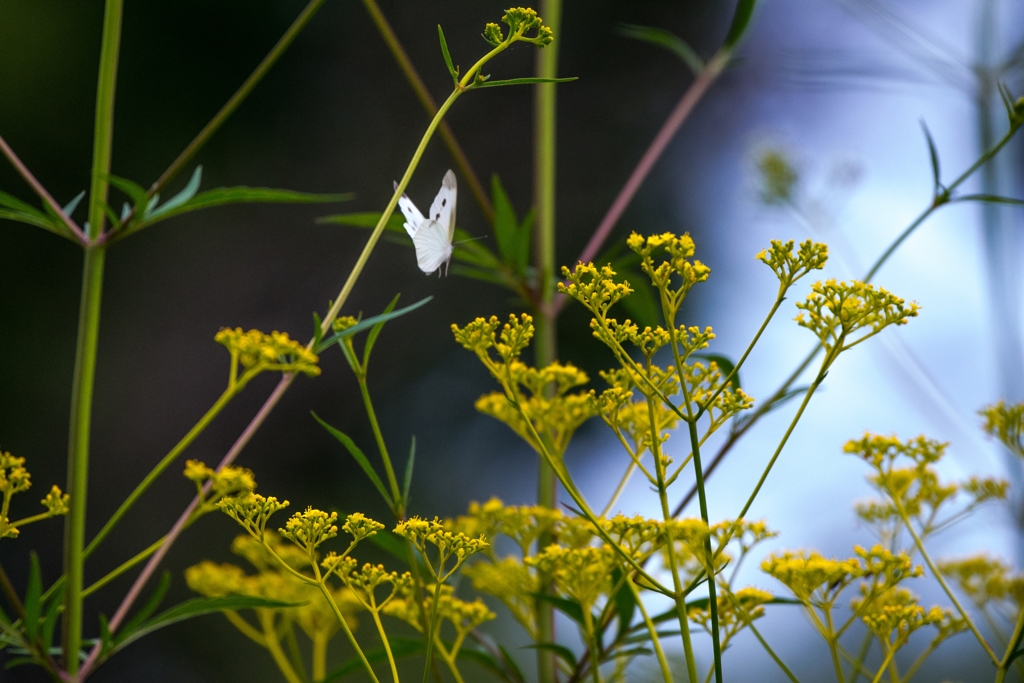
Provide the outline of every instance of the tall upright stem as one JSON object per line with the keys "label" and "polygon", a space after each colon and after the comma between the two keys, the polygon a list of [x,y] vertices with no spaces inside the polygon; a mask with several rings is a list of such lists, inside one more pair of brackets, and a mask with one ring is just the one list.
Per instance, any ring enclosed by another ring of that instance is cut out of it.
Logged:
{"label": "tall upright stem", "polygon": [[[555,83],[535,84],[534,123],[534,199],[536,214],[535,260],[539,279],[538,315],[536,319],[536,367],[546,367],[557,359],[557,314],[553,306],[555,291],[556,114],[557,108]],[[557,502],[557,481],[554,470],[543,458],[538,458],[538,505],[554,508]],[[554,610],[549,602],[538,600],[536,604],[538,636],[538,642],[555,642]],[[540,78],[556,78],[558,63],[558,41],[537,52],[536,76]],[[544,649],[537,649],[538,679],[540,683],[555,683],[557,676],[554,652]],[[560,37],[561,0],[541,0],[541,13],[545,23]],[[548,545],[554,540],[549,532],[538,538],[539,549]]]}
{"label": "tall upright stem", "polygon": [[[77,677],[82,636],[83,575],[86,505],[91,419],[105,253],[104,246],[92,244],[85,248],[76,353],[71,402],[68,454],[68,491],[71,497],[69,513],[66,520],[64,560],[67,583],[65,594],[64,640],[65,666],[72,681]],[[103,233],[110,168],[115,89],[123,7],[123,0],[106,0],[97,89],[89,214],[89,222],[86,228],[88,238],[93,242]]]}

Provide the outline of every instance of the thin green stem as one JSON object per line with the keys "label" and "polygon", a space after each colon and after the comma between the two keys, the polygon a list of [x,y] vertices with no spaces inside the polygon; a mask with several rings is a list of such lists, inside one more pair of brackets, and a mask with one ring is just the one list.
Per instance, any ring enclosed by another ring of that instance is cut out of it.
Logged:
{"label": "thin green stem", "polygon": [[328,636],[324,633],[319,631],[314,634],[312,641],[312,679],[314,683],[319,683],[326,678],[326,664]]}
{"label": "thin green stem", "polygon": [[999,667],[1001,662],[977,628],[970,616],[961,604],[941,573],[935,565],[926,549],[922,540],[914,528],[908,515],[901,501],[895,497],[891,497],[896,508],[923,559],[938,582],[984,650],[994,664]]}
{"label": "thin green stem", "polygon": [[599,669],[600,657],[600,650],[598,640],[595,634],[591,605],[587,604],[581,604],[583,617],[583,624],[587,646],[591,651],[590,661],[591,677],[594,683],[602,683]]}
{"label": "thin green stem", "polygon": [[[834,627],[831,610],[831,604],[825,607],[826,627],[827,632],[826,639],[830,652],[838,683],[845,683],[845,677],[843,671],[838,649],[838,637],[835,632]],[[880,675],[883,671],[884,665],[878,669]],[[872,683],[877,683],[877,680]]]}
{"label": "thin green stem", "polygon": [[[427,644],[426,659],[423,674],[423,683],[428,683],[432,659],[437,616],[437,610],[440,596],[441,582],[440,576],[437,576],[435,586],[429,621],[429,629],[427,633]],[[443,571],[443,562],[440,570]]]}
{"label": "thin green stem", "polygon": [[[723,679],[717,598],[716,593],[716,583],[714,575],[713,552],[711,545],[710,536],[705,539],[705,550],[707,561],[709,601],[709,608],[711,620],[711,633],[713,646],[715,675],[717,683],[722,683]],[[695,420],[688,423],[692,454],[702,520],[706,525],[710,526],[704,482],[699,450],[699,440]],[[670,514],[667,503],[663,507],[667,522],[670,518]]]}
{"label": "thin green stem", "polygon": [[1019,612],[1014,631],[1008,642],[1004,655],[998,666],[996,681],[999,683],[1004,680],[1012,658],[1020,645],[1022,638],[1024,638],[1024,608]]}
{"label": "thin green stem", "polygon": [[885,657],[879,667],[875,676],[872,681],[872,683],[879,683],[884,675],[887,668],[892,660],[897,648],[890,645],[887,650]]}
{"label": "thin green stem", "polygon": [[397,665],[394,657],[384,628],[379,617],[379,611],[374,604],[369,610],[371,614],[384,648],[390,667],[394,683],[399,683],[399,675],[397,669]]}
{"label": "thin green stem", "polygon": [[271,655],[282,674],[288,683],[303,683],[302,679],[298,676],[281,647],[273,622],[273,613],[268,610],[257,610],[263,631],[264,645]]}
{"label": "thin green stem", "polygon": [[[859,651],[857,661],[859,664],[863,664],[869,652],[872,641],[873,635],[871,631],[867,629]],[[854,666],[850,683],[856,683],[861,674],[861,670],[858,666]]]}
{"label": "thin green stem", "polygon": [[655,652],[664,681],[664,683],[673,683],[673,679],[672,672],[660,642],[656,626],[649,615],[640,597],[639,591],[632,579],[631,573],[627,572],[626,575],[627,584],[632,592],[634,600],[641,614],[646,628],[651,637],[651,642]]}
{"label": "thin green stem", "polygon": [[244,386],[247,381],[243,374],[243,379],[232,387],[225,390],[213,405],[188,432],[160,461],[135,488],[111,517],[85,549],[84,554],[87,558],[106,537],[143,494],[152,484],[202,432],[228,403]]}

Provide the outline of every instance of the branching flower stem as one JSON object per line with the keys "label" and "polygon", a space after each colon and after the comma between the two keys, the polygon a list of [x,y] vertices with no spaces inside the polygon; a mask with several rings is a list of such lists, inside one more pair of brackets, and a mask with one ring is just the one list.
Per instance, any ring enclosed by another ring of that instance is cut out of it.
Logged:
{"label": "branching flower stem", "polygon": [[[926,564],[941,587],[993,663],[998,668],[1003,666],[1003,662],[994,652],[975,625],[969,614],[964,608],[948,584],[940,571],[936,567],[921,538],[913,526],[906,510],[901,501],[896,496],[890,496],[898,513],[903,521],[917,548]],[[1018,638],[1020,634],[1015,634]]]}
{"label": "branching flower stem", "polygon": [[[869,283],[901,245],[938,209],[948,204],[965,200],[952,197],[953,193],[980,168],[999,153],[1010,141],[1021,127],[1022,122],[1013,122],[1000,140],[987,150],[951,183],[934,195],[931,202],[890,244],[877,259],[862,279],[864,283]],[[712,460],[705,474],[709,477],[743,434],[765,415],[775,402],[784,396],[812,362],[822,349],[817,344],[773,394],[771,398],[755,409],[740,428],[733,432]],[[697,487],[693,486],[674,511],[674,516],[680,515],[685,507],[697,494]]]}

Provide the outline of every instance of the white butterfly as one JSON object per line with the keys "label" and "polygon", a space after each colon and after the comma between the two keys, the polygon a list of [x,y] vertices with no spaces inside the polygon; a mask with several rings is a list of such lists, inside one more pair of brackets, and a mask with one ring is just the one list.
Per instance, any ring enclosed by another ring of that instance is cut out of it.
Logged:
{"label": "white butterfly", "polygon": [[406,220],[403,226],[412,239],[415,247],[418,265],[423,272],[430,274],[444,266],[446,271],[453,251],[452,242],[455,226],[457,191],[456,175],[449,169],[443,179],[441,188],[431,205],[429,215],[425,218],[405,194],[400,198],[398,204]]}

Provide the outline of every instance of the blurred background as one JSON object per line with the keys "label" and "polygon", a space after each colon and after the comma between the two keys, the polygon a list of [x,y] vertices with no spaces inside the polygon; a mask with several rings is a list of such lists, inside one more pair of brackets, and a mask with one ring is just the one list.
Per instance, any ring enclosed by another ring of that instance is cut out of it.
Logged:
{"label": "blurred background", "polygon": [[[699,104],[617,225],[612,242],[637,232],[689,231],[713,277],[691,296],[686,323],[715,326],[715,352],[738,357],[772,302],[777,282],[752,256],[774,238],[828,242],[833,258],[822,277],[857,278],[931,200],[931,172],[921,121],[933,132],[946,181],[961,173],[1005,129],[994,85],[997,76],[1019,95],[1024,85],[1024,6],[1011,0],[765,0],[734,63]],[[205,188],[244,185],[357,194],[339,207],[237,207],[212,210],[159,224],[114,247],[108,258],[94,415],[89,536],[223,390],[228,358],[212,337],[221,326],[283,330],[303,340],[339,289],[369,233],[314,221],[329,212],[382,210],[429,120],[360,3],[331,0],[199,157]],[[976,410],[998,399],[1024,398],[1020,351],[1020,211],[961,205],[939,211],[884,267],[875,282],[923,306],[921,317],[842,358],[815,399],[751,513],[782,532],[772,548],[815,547],[833,556],[874,540],[857,522],[851,505],[868,494],[863,463],[841,454],[841,443],[866,431],[930,436],[952,443],[943,474],[996,473],[1019,481],[1018,468],[981,434]],[[458,277],[424,277],[408,247],[381,242],[343,312],[377,314],[399,291],[405,304],[432,294],[433,302],[385,327],[371,365],[371,389],[389,447],[402,458],[412,436],[418,441],[412,512],[450,517],[495,494],[511,505],[535,500],[536,458],[502,425],[473,411],[473,400],[494,388],[481,365],[452,341],[449,324],[523,309],[506,290]],[[558,88],[558,263],[571,264],[693,76],[675,55],[617,33],[621,23],[655,26],[680,35],[705,59],[722,43],[733,3],[591,0],[565,3],[558,74],[580,78]],[[233,92],[302,9],[300,0],[264,2],[127,3],[118,83],[113,172],[148,187]],[[0,448],[26,458],[36,486],[21,504],[65,477],[66,439],[81,268],[80,249],[41,230],[0,222]],[[102,2],[8,0],[0,4],[0,133],[61,203],[87,188]],[[388,511],[350,458],[308,415],[312,410],[368,448],[373,441],[350,370],[334,350],[322,358],[323,376],[298,380],[238,461],[256,472],[263,493],[302,504],[389,519]],[[171,627],[130,647],[97,672],[94,681],[277,681],[268,656],[213,615]],[[532,202],[532,91],[524,86],[473,93],[459,101],[447,119],[481,179],[498,174],[520,215]],[[481,27],[499,18],[504,5],[488,0],[381,0],[381,7],[437,100],[449,87],[434,28],[442,23],[455,63],[469,64],[482,54]],[[95,580],[167,531],[193,493],[176,464],[144,498],[86,573]],[[708,482],[712,519],[736,515],[792,413],[784,408],[762,421]],[[743,387],[757,399],[772,391],[813,345],[788,302],[744,370]],[[594,420],[579,432],[566,458],[588,496],[604,500],[625,464],[605,426]],[[982,550],[1020,561],[1019,525],[1012,505],[990,510],[940,537],[936,555]],[[190,597],[181,572],[201,559],[227,560],[236,525],[212,514],[190,529],[165,563],[174,576],[169,603]],[[804,681],[816,681],[827,651],[796,611],[780,608],[767,617],[776,650]],[[184,455],[218,462],[277,381],[266,375],[247,388]],[[29,526],[18,540],[0,542],[0,560],[19,588],[27,581],[27,548],[37,548],[46,582],[60,574],[59,521]],[[595,374],[612,361],[590,336],[582,310],[570,306],[559,322],[559,357]],[[989,673],[973,641],[961,636],[919,679],[988,680]],[[1020,139],[967,188],[1024,197]],[[724,659],[731,680],[785,680],[752,639],[740,638]],[[408,189],[424,209],[452,161],[436,138]],[[766,202],[757,166],[767,152],[784,154],[798,175],[786,196]],[[524,44],[501,56],[491,71],[498,78],[532,74],[535,48]],[[489,235],[488,223],[464,189],[459,201],[459,225],[473,235]],[[131,579],[113,582],[87,604],[94,614],[111,614]],[[624,514],[654,512],[639,480],[619,502]],[[0,163],[0,189],[33,203],[31,192],[8,166]],[[0,681],[45,680],[28,667],[0,672]],[[500,620],[490,628],[520,643],[515,627]],[[747,580],[776,590],[751,562]]]}

